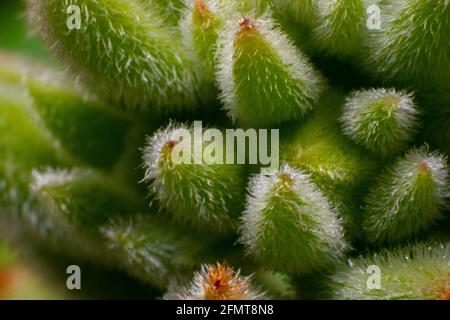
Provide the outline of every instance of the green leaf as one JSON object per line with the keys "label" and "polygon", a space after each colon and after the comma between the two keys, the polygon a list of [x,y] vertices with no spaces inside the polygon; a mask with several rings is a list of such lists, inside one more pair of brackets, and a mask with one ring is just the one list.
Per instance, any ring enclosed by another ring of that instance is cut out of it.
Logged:
{"label": "green leaf", "polygon": [[70,171],[50,171],[41,173],[35,172],[33,176],[32,190],[37,196],[42,206],[46,208],[47,215],[61,216],[70,223],[84,229],[85,232],[91,232],[96,233],[99,225],[105,224],[110,218],[120,216],[139,211],[140,207],[140,202],[133,193],[113,180],[109,180],[90,170],[74,169]]}
{"label": "green leaf", "polygon": [[447,58],[450,51],[450,43],[447,38],[450,33],[450,3],[446,1],[402,0],[398,1],[392,1],[380,8],[383,13],[382,30],[371,33],[372,37],[369,41],[369,54],[365,60],[369,71],[379,79],[386,83],[418,88],[438,88],[442,91],[448,91],[450,87],[450,59]]}
{"label": "green leaf", "polygon": [[[85,87],[97,93],[106,100],[121,104],[133,109],[139,108],[146,109],[150,108],[159,113],[164,113],[195,108],[198,102],[198,97],[195,93],[197,83],[192,64],[187,57],[181,42],[181,35],[168,26],[158,12],[141,1],[115,0],[74,0],[62,1],[44,0],[42,1],[28,1],[27,11],[31,25],[43,36],[47,44],[73,75],[82,80]],[[73,17],[67,12],[70,5],[76,5],[80,9],[81,29],[68,30],[67,21]]]}
{"label": "green leaf", "polygon": [[274,25],[270,18],[265,16],[257,19],[247,17],[229,24],[228,28],[222,35],[219,46],[219,67],[218,78],[224,104],[231,118],[241,126],[248,127],[265,127],[273,125],[278,125],[286,121],[302,119],[314,106],[322,90],[322,79],[310,64],[305,55],[293,45],[290,39]]}
{"label": "green leaf", "polygon": [[273,3],[274,8],[281,13],[282,16],[286,17],[292,17],[295,21],[297,25],[299,24],[305,27],[313,27],[317,22],[317,6],[316,1],[310,0],[274,0]]}
{"label": "green leaf", "polygon": [[[334,299],[353,300],[448,300],[449,295],[450,247],[448,243],[431,245],[423,244],[412,245],[404,248],[386,249],[376,254],[349,260],[348,266],[341,268],[333,278],[336,283],[334,293]],[[379,276],[380,282],[372,281],[373,276]]]}
{"label": "green leaf", "polygon": [[343,57],[353,56],[361,49],[365,28],[365,8],[362,0],[320,0],[316,2],[318,18],[318,23],[314,30],[315,36],[315,42],[320,49],[328,54]]}
{"label": "green leaf", "polygon": [[147,6],[147,10],[152,10],[160,15],[166,22],[171,24],[175,27],[177,26],[181,18],[183,10],[186,8],[186,0],[138,0]]}
{"label": "green leaf", "polygon": [[29,93],[34,103],[34,106],[39,113],[46,126],[58,140],[64,148],[74,156],[95,167],[109,169],[117,162],[126,148],[128,140],[127,136],[135,121],[130,117],[93,99],[83,97],[76,89],[69,85],[65,87],[31,78],[28,82]]}
{"label": "green leaf", "polygon": [[429,152],[426,147],[419,149],[413,149],[384,172],[379,178],[377,183],[371,190],[366,200],[365,217],[363,226],[369,241],[379,243],[386,241],[391,242],[409,238],[430,227],[435,222],[442,217],[443,209],[447,206],[447,202],[450,195],[450,187],[446,160],[441,154]]}
{"label": "green leaf", "polygon": [[265,266],[274,270],[300,274],[323,268],[338,261],[342,257],[345,246],[341,222],[325,196],[323,195],[303,172],[284,166],[280,171],[270,175],[258,175],[250,181],[249,193],[241,229],[241,240],[245,245],[247,252]]}
{"label": "green leaf", "polygon": [[0,194],[0,198],[3,206],[11,210],[19,210],[25,203],[28,198],[28,184],[30,175],[32,170],[49,166],[57,166],[61,164],[69,164],[74,163],[54,141],[51,135],[42,124],[39,120],[39,116],[33,108],[22,87],[18,86],[11,86],[0,81]]}
{"label": "green leaf", "polygon": [[303,125],[293,124],[285,129],[280,146],[280,160],[311,175],[311,179],[326,196],[338,211],[344,221],[347,233],[350,238],[358,237],[360,232],[359,226],[361,198],[368,186],[377,167],[377,163],[374,158],[353,144],[342,134],[338,120],[341,110],[340,106],[345,102],[340,92],[331,90],[325,94],[319,106]]}
{"label": "green leaf", "polygon": [[[45,214],[51,218],[58,226],[73,228],[78,236],[73,240],[89,239],[91,246],[79,249],[92,260],[116,268],[123,270],[136,277],[160,288],[164,288],[172,281],[186,277],[195,265],[210,258],[214,260],[215,256],[206,254],[215,251],[210,248],[216,245],[214,237],[207,243],[195,235],[186,232],[156,217],[146,210],[141,199],[136,199],[136,195],[124,186],[91,170],[76,168],[77,169],[40,172],[34,172],[31,188]],[[79,252],[66,252],[71,256]]]}
{"label": "green leaf", "polygon": [[[207,232],[228,232],[237,230],[238,218],[243,209],[244,196],[246,177],[246,168],[240,164],[227,164],[227,152],[234,152],[226,149],[225,141],[215,141],[217,149],[208,153],[209,143],[203,140],[202,132],[199,136],[192,128],[182,125],[172,124],[167,127],[158,131],[153,137],[149,138],[144,153],[144,164],[146,169],[145,180],[150,186],[150,193],[163,207],[173,213],[175,219]],[[190,140],[180,141],[180,136],[189,135]],[[174,158],[181,154],[181,158],[175,162]],[[196,153],[195,149],[200,150],[200,154]]]}
{"label": "green leaf", "polygon": [[382,158],[388,158],[397,155],[407,149],[408,145],[412,140],[417,130],[419,111],[414,102],[412,94],[400,91],[398,92],[394,89],[372,89],[352,92],[347,99],[341,119],[344,133],[357,143],[365,147],[376,155]]}
{"label": "green leaf", "polygon": [[214,84],[217,67],[216,51],[219,34],[224,23],[223,16],[218,12],[223,9],[219,7],[217,1],[201,0],[190,0],[188,8],[185,13],[181,27],[183,32],[186,43],[186,47],[193,49],[194,59],[204,73],[204,82]]}

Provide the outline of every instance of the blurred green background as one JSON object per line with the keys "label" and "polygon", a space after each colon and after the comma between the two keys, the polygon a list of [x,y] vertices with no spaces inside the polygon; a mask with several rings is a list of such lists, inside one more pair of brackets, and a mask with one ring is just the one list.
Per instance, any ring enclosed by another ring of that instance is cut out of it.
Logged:
{"label": "blurred green background", "polygon": [[5,49],[20,52],[29,56],[54,63],[49,56],[42,43],[38,38],[32,36],[28,31],[24,15],[23,14],[23,10],[25,6],[23,0],[0,0],[0,49]]}
{"label": "blurred green background", "polygon": [[[161,293],[131,278],[120,272],[100,269],[84,262],[68,260],[48,252],[42,252],[31,243],[16,243],[12,246],[1,231],[4,226],[0,225],[0,299],[128,299],[146,299],[159,297]],[[49,55],[41,40],[35,37],[29,32],[24,14],[24,0],[0,0],[0,51],[8,51],[27,56],[32,59],[41,61],[56,67],[58,63]],[[73,264],[79,265],[82,270],[82,291],[69,291],[66,286],[67,275],[66,270],[67,266]]]}
{"label": "blurred green background", "polygon": [[[63,298],[62,294],[58,293],[53,289],[45,285],[38,272],[32,268],[28,267],[26,263],[20,259],[18,253],[10,247],[0,233],[0,299],[54,299]],[[27,32],[27,28],[23,11],[24,5],[23,1],[17,0],[0,0],[0,50],[14,51],[38,59],[53,63],[39,39],[33,37]]]}

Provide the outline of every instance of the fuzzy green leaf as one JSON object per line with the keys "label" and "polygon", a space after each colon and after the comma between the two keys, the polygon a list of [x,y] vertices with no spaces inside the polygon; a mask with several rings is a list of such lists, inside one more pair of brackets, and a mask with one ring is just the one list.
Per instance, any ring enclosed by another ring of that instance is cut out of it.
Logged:
{"label": "fuzzy green leaf", "polygon": [[321,105],[302,126],[294,125],[285,129],[285,136],[281,139],[280,151],[281,161],[285,162],[294,168],[298,168],[311,175],[311,179],[328,198],[342,217],[350,237],[359,236],[359,216],[360,196],[366,188],[377,166],[374,158],[364,152],[354,145],[342,134],[338,120],[341,108],[335,107],[343,104],[343,96],[338,92],[331,91],[327,93],[322,101]]}
{"label": "fuzzy green leaf", "polygon": [[397,92],[393,89],[388,90],[384,89],[372,89],[353,92],[347,99],[341,119],[344,133],[357,143],[364,146],[375,154],[383,158],[392,157],[404,151],[412,140],[418,126],[418,118],[419,112],[414,103],[412,95],[404,92]]}
{"label": "fuzzy green leaf", "polygon": [[410,150],[403,158],[399,160],[382,175],[367,197],[364,224],[364,229],[370,242],[381,242],[386,241],[391,242],[411,237],[428,228],[436,221],[442,217],[443,210],[446,206],[450,192],[450,186],[448,176],[448,167],[445,158],[437,153],[431,153],[425,148]]}
{"label": "fuzzy green leaf", "polygon": [[[238,223],[238,218],[243,208],[243,204],[246,176],[246,170],[244,166],[239,164],[227,164],[227,152],[234,152],[226,149],[225,140],[218,144],[218,150],[207,153],[209,142],[203,141],[202,132],[199,137],[190,127],[179,125],[169,125],[168,127],[159,131],[152,137],[148,139],[147,146],[144,152],[144,162],[146,169],[145,179],[150,185],[151,194],[157,199],[162,206],[172,212],[176,219],[205,231],[220,232],[227,232],[236,230]],[[179,133],[183,131],[192,137],[191,141],[185,141],[181,144]],[[174,156],[186,152],[178,163],[174,161]],[[199,156],[195,151],[196,147],[201,147]],[[182,147],[177,152],[177,147]],[[187,148],[191,149],[189,154]]]}
{"label": "fuzzy green leaf", "polygon": [[[419,244],[400,249],[386,250],[374,255],[350,260],[348,266],[340,270],[332,279],[337,283],[334,293],[334,299],[354,300],[448,300],[449,296],[450,248],[449,244],[431,245]],[[380,283],[372,283],[370,276],[380,276]],[[372,273],[379,271],[377,275]]]}
{"label": "fuzzy green leaf", "polygon": [[363,4],[363,0],[317,0],[318,23],[314,31],[316,44],[321,50],[333,55],[343,57],[355,55],[362,45],[362,40],[364,35],[365,21],[365,9]]}
{"label": "fuzzy green leaf", "polygon": [[85,237],[96,243],[93,248],[84,248],[83,251],[95,250],[90,259],[102,259],[102,263],[121,269],[149,283],[162,288],[166,287],[171,281],[185,277],[190,272],[197,262],[200,255],[204,260],[208,256],[199,254],[214,245],[214,238],[208,243],[200,242],[191,234],[182,235],[183,231],[149,214],[145,214],[140,199],[136,199],[135,194],[116,181],[110,180],[92,171],[83,169],[74,169],[70,171],[59,171],[35,172],[33,178],[32,189],[46,215],[50,216],[62,226],[73,226],[81,238]]}
{"label": "fuzzy green leaf", "polygon": [[96,167],[110,169],[119,159],[126,148],[128,134],[133,124],[132,118],[97,101],[85,98],[70,87],[66,88],[37,80],[31,79],[28,84],[29,92],[35,107],[46,126],[59,141],[71,154],[87,163]]}
{"label": "fuzzy green leaf", "polygon": [[[28,2],[28,14],[31,24],[42,35],[53,52],[69,69],[71,73],[81,79],[87,88],[97,93],[108,101],[113,101],[131,108],[151,109],[161,113],[196,107],[198,100],[195,94],[196,78],[192,66],[183,49],[180,33],[167,26],[163,18],[144,1],[112,0],[81,0],[55,1],[51,0],[35,1]],[[68,9],[71,4],[80,7],[81,29],[68,30],[67,23],[69,18]]]}
{"label": "fuzzy green leaf", "polygon": [[202,0],[190,0],[188,8],[185,13],[182,24],[182,29],[187,46],[187,48],[193,48],[194,59],[202,70],[204,74],[204,82],[215,83],[215,75],[217,68],[216,50],[220,31],[224,23],[223,18],[218,11],[221,9],[216,1]]}
{"label": "fuzzy green leaf", "polygon": [[325,197],[315,186],[303,172],[284,166],[277,174],[256,176],[250,183],[248,199],[241,229],[241,241],[245,244],[247,252],[267,267],[280,271],[284,271],[292,273],[304,273],[323,268],[330,264],[335,263],[342,257],[345,244],[343,240],[343,233],[341,222]]}
{"label": "fuzzy green leaf", "polygon": [[450,87],[450,60],[447,55],[450,50],[450,44],[448,40],[450,32],[450,5],[448,1],[401,0],[399,1],[391,1],[382,7],[383,18],[382,31],[373,33],[369,43],[369,54],[366,60],[370,72],[386,83],[390,83],[409,87],[412,85],[417,88],[439,88],[443,91],[448,91]]}
{"label": "fuzzy green leaf", "polygon": [[266,127],[272,125],[278,125],[286,121],[302,119],[313,107],[321,92],[322,86],[322,79],[310,64],[305,55],[293,45],[291,41],[279,28],[275,27],[270,18],[264,17],[256,19],[247,17],[229,24],[227,30],[223,33],[219,46],[219,66],[218,79],[225,108],[233,120],[243,127]]}
{"label": "fuzzy green leaf", "polygon": [[312,0],[274,0],[273,4],[276,10],[280,12],[282,16],[289,16],[293,18],[297,24],[308,27],[313,27],[317,22],[317,6],[316,1]]}

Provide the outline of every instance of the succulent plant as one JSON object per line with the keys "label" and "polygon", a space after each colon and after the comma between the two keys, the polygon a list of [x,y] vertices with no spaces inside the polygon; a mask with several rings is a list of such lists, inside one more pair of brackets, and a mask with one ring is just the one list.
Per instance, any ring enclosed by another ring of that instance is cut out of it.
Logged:
{"label": "succulent plant", "polygon": [[380,90],[373,89],[369,91],[357,91],[350,95],[348,98],[341,120],[344,133],[348,136],[355,142],[365,147],[379,156],[389,157],[393,157],[405,150],[413,139],[417,126],[418,111],[411,95],[393,90],[379,89]]}
{"label": "succulent plant", "polygon": [[[0,50],[0,220],[16,241],[28,239],[56,255],[88,262],[106,270],[117,270],[161,291],[165,299],[207,300],[317,297],[324,288],[317,279],[328,278],[327,296],[342,299],[450,299],[448,235],[438,228],[449,220],[450,185],[447,158],[450,151],[449,59],[450,7],[448,0],[319,1],[297,0],[26,0],[26,17],[31,31],[43,39],[49,51],[59,62],[58,67]],[[370,5],[379,8],[381,29],[373,30],[367,22]],[[381,287],[373,288],[366,282],[369,268],[381,273]],[[275,161],[276,166],[267,168],[267,160]]]}
{"label": "succulent plant", "polygon": [[[360,257],[349,260],[347,266],[343,266],[333,277],[335,287],[334,298],[339,299],[350,299],[369,300],[373,299],[394,300],[404,299],[417,300],[448,300],[450,291],[448,274],[449,270],[449,250],[448,245],[426,245],[421,243],[390,250],[384,250],[371,256]],[[379,279],[369,279],[373,276],[379,276]]]}
{"label": "succulent plant", "polygon": [[442,155],[428,152],[426,148],[410,150],[404,157],[390,167],[380,176],[376,185],[372,188],[367,197],[363,226],[366,231],[369,241],[394,241],[409,237],[427,228],[438,220],[443,218],[442,213],[447,203],[450,192],[448,181],[448,168]]}

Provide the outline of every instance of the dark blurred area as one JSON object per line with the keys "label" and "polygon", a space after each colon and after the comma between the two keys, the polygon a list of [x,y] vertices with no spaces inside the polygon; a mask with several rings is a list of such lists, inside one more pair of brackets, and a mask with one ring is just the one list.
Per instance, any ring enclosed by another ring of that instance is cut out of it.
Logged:
{"label": "dark blurred area", "polygon": [[0,0],[0,50],[6,50],[15,51],[32,57],[51,61],[51,60],[40,39],[31,36],[31,34],[28,30],[23,12],[25,5],[23,0]]}

